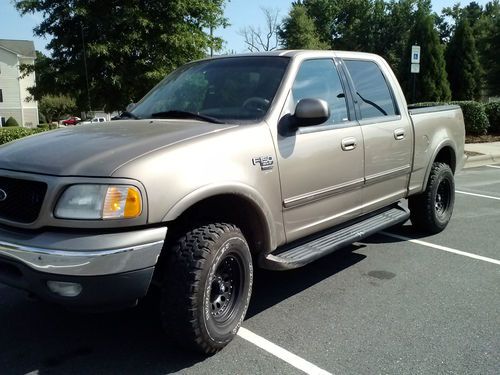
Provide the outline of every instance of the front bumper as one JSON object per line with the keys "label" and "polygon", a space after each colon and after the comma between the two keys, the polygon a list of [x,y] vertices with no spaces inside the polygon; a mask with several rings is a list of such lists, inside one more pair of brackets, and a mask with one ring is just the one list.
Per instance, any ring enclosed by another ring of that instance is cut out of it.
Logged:
{"label": "front bumper", "polygon": [[[36,233],[0,228],[0,282],[30,291],[44,299],[69,305],[88,306],[122,304],[133,302],[147,293],[153,272],[162,248],[167,230],[166,226],[118,233],[76,233],[51,231]],[[49,290],[47,284],[48,280],[52,281],[78,283],[83,287],[81,293],[74,297],[63,297]]]}

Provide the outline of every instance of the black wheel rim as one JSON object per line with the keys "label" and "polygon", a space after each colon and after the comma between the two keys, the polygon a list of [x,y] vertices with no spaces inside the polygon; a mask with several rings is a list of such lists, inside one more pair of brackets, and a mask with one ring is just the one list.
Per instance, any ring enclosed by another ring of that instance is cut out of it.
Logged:
{"label": "black wheel rim", "polygon": [[210,302],[211,315],[214,321],[218,323],[223,323],[232,318],[233,314],[237,307],[243,283],[243,272],[241,260],[234,254],[228,254],[222,259],[218,265],[211,283]]}
{"label": "black wheel rim", "polygon": [[435,204],[435,208],[436,214],[440,217],[446,216],[451,200],[451,186],[449,180],[442,180],[439,185],[436,194]]}

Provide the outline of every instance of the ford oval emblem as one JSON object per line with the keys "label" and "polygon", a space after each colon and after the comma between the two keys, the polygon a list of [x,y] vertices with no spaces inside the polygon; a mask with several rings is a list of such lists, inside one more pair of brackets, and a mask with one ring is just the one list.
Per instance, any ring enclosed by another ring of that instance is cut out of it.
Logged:
{"label": "ford oval emblem", "polygon": [[7,193],[2,189],[0,189],[0,202],[2,202],[6,200],[7,198]]}

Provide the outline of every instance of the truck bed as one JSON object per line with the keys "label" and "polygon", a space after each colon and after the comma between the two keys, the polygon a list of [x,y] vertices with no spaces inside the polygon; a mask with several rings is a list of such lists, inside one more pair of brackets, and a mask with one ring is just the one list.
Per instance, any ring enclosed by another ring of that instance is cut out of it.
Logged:
{"label": "truck bed", "polygon": [[414,194],[424,190],[427,179],[430,171],[431,161],[436,157],[437,153],[445,147],[451,147],[455,152],[456,156],[454,171],[459,170],[463,167],[466,159],[464,152],[465,131],[463,125],[463,115],[458,105],[449,105],[422,107],[416,107],[409,105],[409,114],[414,126],[414,139],[415,141],[414,162],[409,184],[409,194]]}

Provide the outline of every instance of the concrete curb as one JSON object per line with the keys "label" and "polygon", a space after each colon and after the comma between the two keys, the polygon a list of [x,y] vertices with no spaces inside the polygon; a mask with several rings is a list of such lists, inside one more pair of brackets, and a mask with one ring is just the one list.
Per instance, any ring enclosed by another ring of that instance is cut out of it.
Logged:
{"label": "concrete curb", "polygon": [[466,162],[464,168],[467,168],[476,167],[489,164],[500,163],[500,153],[496,154],[488,154],[484,155],[470,156],[468,157]]}

